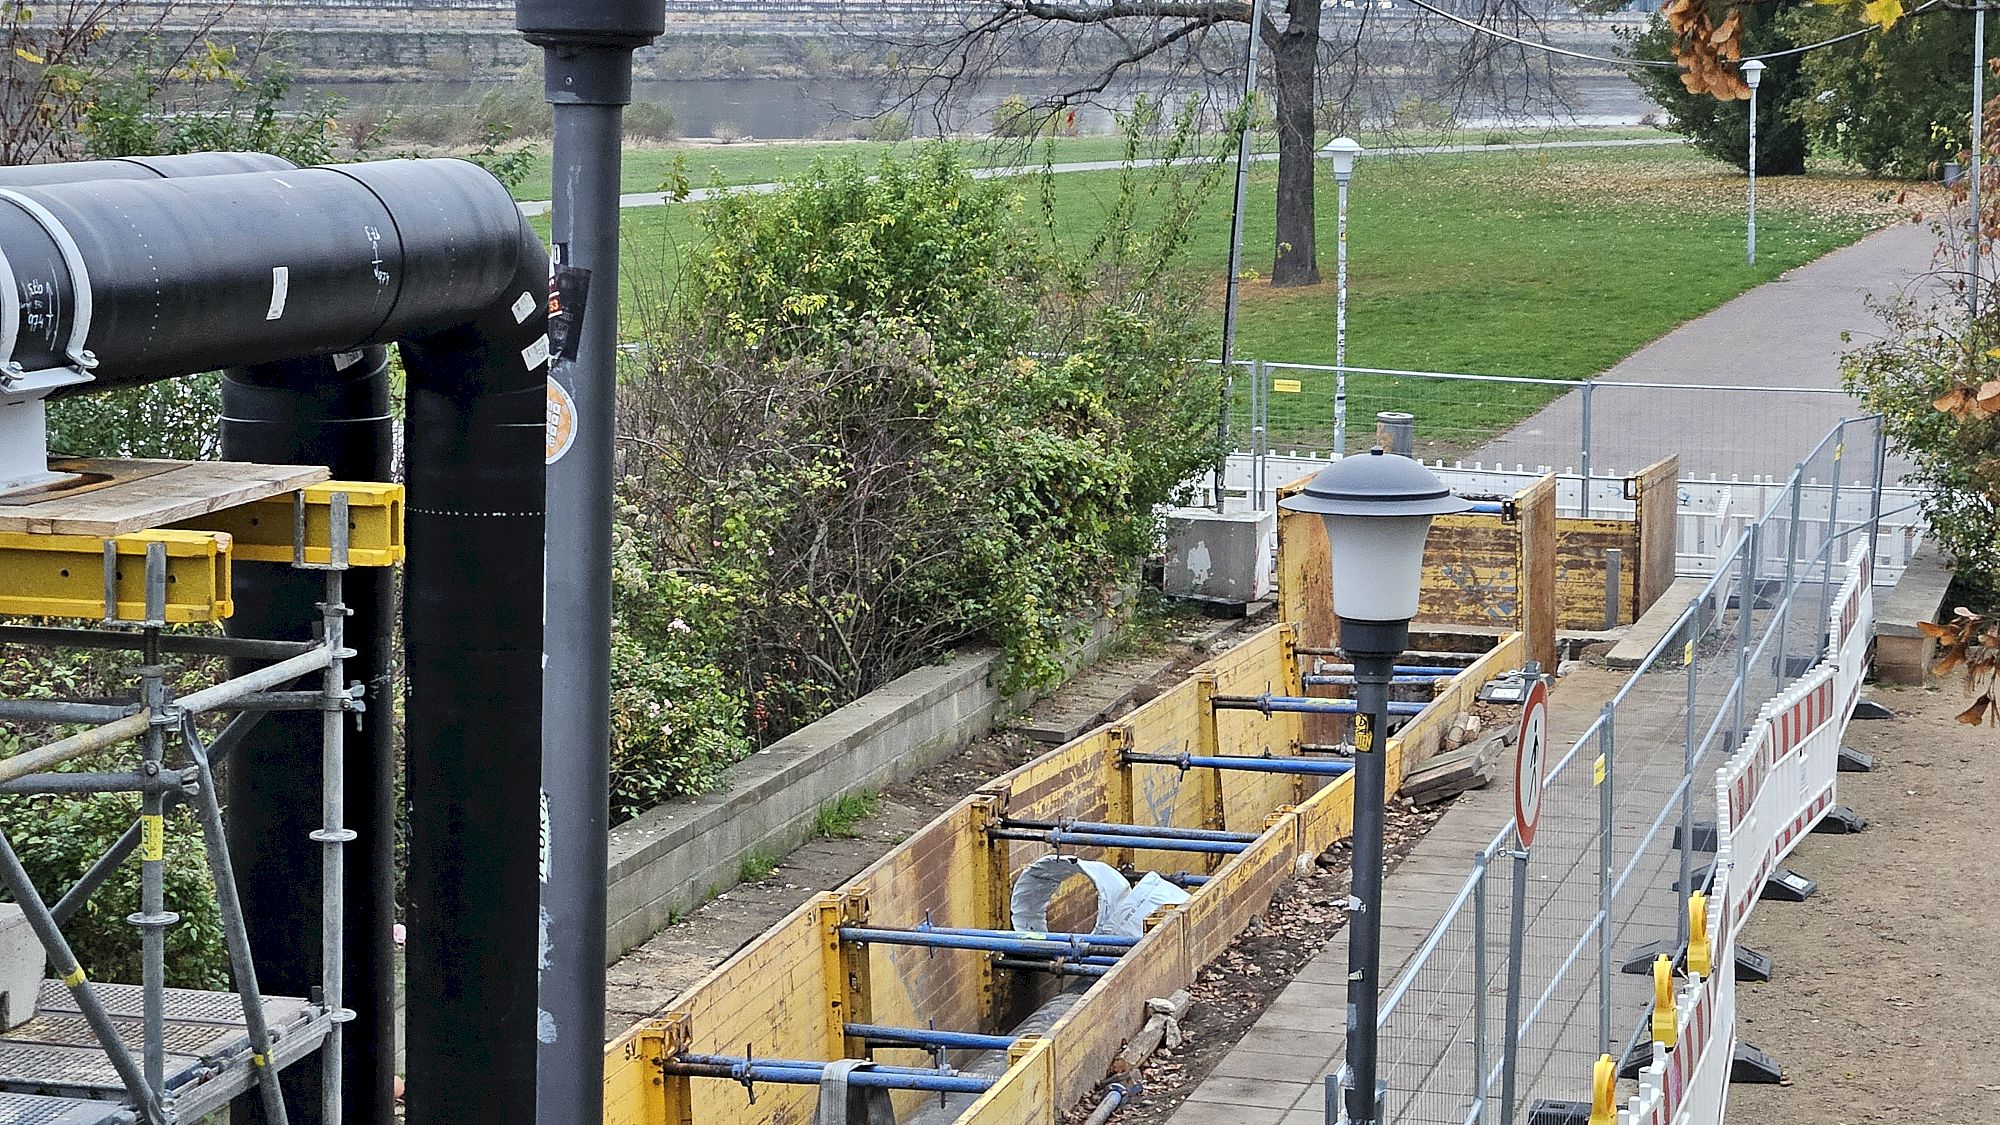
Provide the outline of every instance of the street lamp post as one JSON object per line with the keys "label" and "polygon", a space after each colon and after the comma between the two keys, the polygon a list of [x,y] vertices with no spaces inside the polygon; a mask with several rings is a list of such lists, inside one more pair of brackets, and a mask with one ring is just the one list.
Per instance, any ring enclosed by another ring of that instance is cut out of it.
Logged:
{"label": "street lamp post", "polygon": [[1757,95],[1765,65],[1754,58],[1741,64],[1740,71],[1750,93],[1748,130],[1748,189],[1747,264],[1754,266],[1756,258],[1756,192],[1757,158]]}
{"label": "street lamp post", "polygon": [[1356,157],[1364,151],[1361,145],[1350,137],[1342,136],[1331,140],[1321,152],[1329,158],[1337,186],[1336,349],[1336,385],[1333,450],[1336,456],[1345,456],[1347,402],[1345,362],[1347,293],[1347,225],[1348,191]]}
{"label": "street lamp post", "polygon": [[1464,511],[1471,507],[1417,460],[1386,455],[1380,448],[1337,461],[1281,507],[1322,516],[1330,548],[1334,610],[1339,624],[1339,647],[1354,666],[1356,703],[1354,819],[1349,927],[1349,963],[1344,1075],[1345,1119],[1352,1125],[1374,1125],[1381,1120],[1381,1094],[1376,1076],[1384,833],[1388,691],[1396,658],[1408,648],[1409,624],[1418,607],[1424,545],[1433,516]]}

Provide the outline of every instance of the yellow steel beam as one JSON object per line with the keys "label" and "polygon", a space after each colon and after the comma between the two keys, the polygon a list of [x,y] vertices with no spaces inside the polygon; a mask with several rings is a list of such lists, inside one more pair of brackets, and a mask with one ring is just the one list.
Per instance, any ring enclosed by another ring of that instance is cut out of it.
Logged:
{"label": "yellow steel beam", "polygon": [[[158,599],[156,620],[171,624],[213,622],[231,616],[231,540],[228,535],[209,531],[162,529],[136,532],[109,538],[0,531],[0,614],[98,620],[148,621],[148,556],[157,548],[164,565],[164,582]],[[107,608],[107,593],[114,603]]]}
{"label": "yellow steel beam", "polygon": [[[234,538],[236,559],[323,567],[331,564],[331,513],[334,495],[344,493],[349,499],[349,567],[388,567],[400,564],[405,557],[404,522],[405,494],[401,484],[332,481],[310,486],[297,492],[218,511],[174,525],[180,528],[224,532]],[[302,514],[304,523],[304,558],[295,556],[295,529]]]}

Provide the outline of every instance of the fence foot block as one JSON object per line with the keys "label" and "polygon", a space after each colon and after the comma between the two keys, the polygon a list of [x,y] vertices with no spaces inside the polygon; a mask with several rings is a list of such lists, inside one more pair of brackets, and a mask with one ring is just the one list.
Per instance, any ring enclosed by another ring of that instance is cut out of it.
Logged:
{"label": "fence foot block", "polygon": [[1865,698],[1857,701],[1851,713],[1851,718],[1857,720],[1888,720],[1896,718],[1895,712],[1874,700]]}
{"label": "fence foot block", "polygon": [[1816,882],[1787,867],[1780,867],[1768,878],[1759,895],[1760,900],[1804,902],[1818,890]]}
{"label": "fence foot block", "polygon": [[1528,1125],[1588,1125],[1592,1108],[1591,1103],[1548,1099],[1536,1099],[1529,1107],[1526,1119]]}
{"label": "fence foot block", "polygon": [[[1713,873],[1713,864],[1705,864],[1691,870],[1691,881],[1694,889],[1705,890],[1711,885]],[[1677,879],[1672,885],[1672,889],[1686,895],[1690,889],[1682,886],[1681,882]]]}
{"label": "fence foot block", "polygon": [[1774,962],[1771,956],[1739,942],[1735,947],[1735,977],[1738,982],[1767,982],[1771,980],[1774,969]]}
{"label": "fence foot block", "polygon": [[1849,773],[1867,773],[1877,770],[1877,762],[1873,755],[1848,746],[1842,746],[1839,751],[1838,762],[1838,772]]}
{"label": "fence foot block", "polygon": [[1739,1041],[1736,1045],[1731,1065],[1730,1083],[1753,1084],[1779,1084],[1783,1075],[1782,1067],[1777,1059],[1751,1044]]}
{"label": "fence foot block", "polygon": [[1830,808],[1821,820],[1814,825],[1812,831],[1816,833],[1839,834],[1853,834],[1862,832],[1867,828],[1868,822],[1850,807],[1845,805],[1835,805]]}
{"label": "fence foot block", "polygon": [[[1714,821],[1695,820],[1690,835],[1692,841],[1691,850],[1702,852],[1715,852],[1717,845],[1717,827]],[[1678,850],[1683,848],[1683,834],[1681,828],[1678,824],[1675,828],[1672,847]]]}
{"label": "fence foot block", "polygon": [[1621,973],[1628,975],[1641,975],[1650,976],[1653,971],[1652,966],[1659,956],[1665,955],[1671,958],[1673,964],[1678,968],[1683,964],[1685,957],[1685,948],[1666,939],[1660,939],[1645,943],[1635,948],[1621,965]]}

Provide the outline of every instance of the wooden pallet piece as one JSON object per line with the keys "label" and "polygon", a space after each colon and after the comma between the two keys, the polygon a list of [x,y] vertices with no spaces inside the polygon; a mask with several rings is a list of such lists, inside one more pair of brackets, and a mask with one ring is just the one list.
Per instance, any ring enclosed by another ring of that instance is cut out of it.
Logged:
{"label": "wooden pallet piece", "polygon": [[329,479],[329,471],[317,466],[150,460],[65,459],[50,462],[53,471],[83,474],[83,483],[0,498],[0,531],[109,537],[161,527],[298,490]]}

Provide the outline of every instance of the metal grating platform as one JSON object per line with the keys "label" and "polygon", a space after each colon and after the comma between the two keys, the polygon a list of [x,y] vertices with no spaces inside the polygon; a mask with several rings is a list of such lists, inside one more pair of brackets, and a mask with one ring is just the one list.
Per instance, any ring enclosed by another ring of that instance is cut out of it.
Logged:
{"label": "metal grating platform", "polygon": [[[119,1125],[135,1118],[122,1104],[125,1090],[107,1056],[100,1049],[69,990],[56,980],[45,980],[36,1016],[0,1036],[0,1125]],[[232,993],[171,989],[166,992],[166,1072],[170,1113],[175,1121],[195,1122],[250,1086],[249,1044],[240,997]],[[264,1006],[274,1041],[273,1060],[280,1069],[313,1051],[326,1035],[326,1015],[303,1000],[266,996]],[[136,1058],[141,1050],[143,991],[136,985],[93,983],[93,989]]]}

